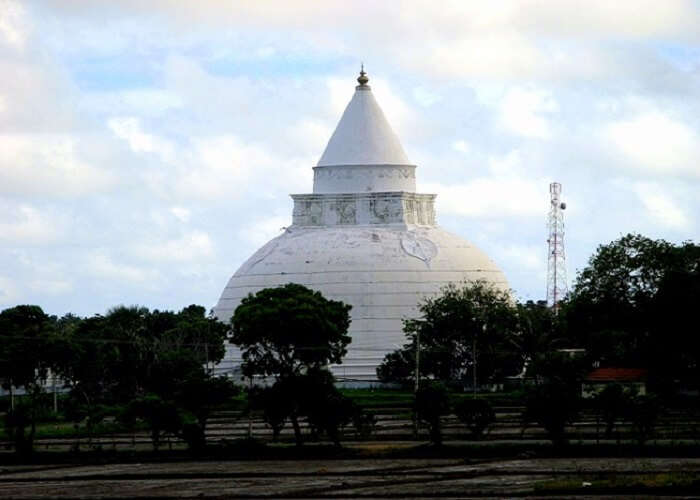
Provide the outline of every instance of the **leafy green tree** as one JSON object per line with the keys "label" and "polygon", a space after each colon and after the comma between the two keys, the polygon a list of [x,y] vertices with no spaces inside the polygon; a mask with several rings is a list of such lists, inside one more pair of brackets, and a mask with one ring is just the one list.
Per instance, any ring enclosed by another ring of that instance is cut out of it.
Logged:
{"label": "leafy green tree", "polygon": [[482,381],[492,380],[505,375],[518,373],[522,366],[524,356],[515,347],[513,337],[519,335],[518,313],[508,293],[496,289],[481,280],[460,287],[449,285],[443,288],[440,295],[426,299],[419,307],[421,318],[404,320],[404,331],[409,342],[402,348],[387,355],[376,372],[381,381],[406,383],[413,375],[415,368],[416,343],[420,345],[420,376],[427,376],[447,382],[462,381],[470,384],[476,360],[478,379]]}
{"label": "leafy green tree", "polygon": [[658,387],[678,377],[698,384],[700,345],[693,307],[700,298],[700,246],[689,242],[675,245],[663,240],[655,240],[636,234],[629,234],[598,248],[586,267],[579,274],[570,297],[562,309],[562,319],[566,324],[568,337],[571,343],[587,349],[591,357],[600,361],[602,365],[650,368],[650,385]]}
{"label": "leafy green tree", "polygon": [[569,354],[565,352],[555,351],[548,351],[535,356],[528,368],[528,375],[535,378],[537,383],[552,383],[567,387],[573,392],[579,392],[581,381],[590,368],[590,360],[586,357],[573,357]]}
{"label": "leafy green tree", "polygon": [[14,444],[15,452],[20,456],[25,458],[29,456],[33,453],[33,445],[36,433],[36,425],[42,412],[42,407],[44,392],[40,384],[32,383],[24,386],[26,393],[18,403],[6,413],[4,421],[6,434],[10,437]]}
{"label": "leafy green tree", "polygon": [[319,293],[297,284],[290,283],[281,287],[264,289],[243,299],[232,317],[232,342],[241,348],[243,360],[242,369],[245,376],[274,376],[280,379],[305,373],[309,370],[322,368],[331,363],[340,363],[352,338],[347,333],[350,323],[349,313],[351,306],[338,301],[328,300]]}
{"label": "leafy green tree", "polygon": [[488,400],[468,398],[469,399],[463,399],[456,404],[454,410],[457,417],[470,431],[474,439],[480,439],[484,432],[492,425],[495,420],[495,412]]}
{"label": "leafy green tree", "polygon": [[[10,435],[14,436],[15,448],[18,453],[25,455],[31,452],[35,435],[37,418],[42,400],[43,384],[53,363],[51,356],[54,339],[54,325],[52,319],[37,305],[21,305],[0,311],[0,382],[4,388],[10,391],[11,397],[15,387],[24,387],[25,395],[22,401],[9,411],[5,422]],[[29,426],[29,433],[25,430]]]}
{"label": "leafy green tree", "polygon": [[45,314],[39,306],[31,305],[20,305],[0,312],[0,382],[5,389],[10,390],[14,387],[29,387],[45,380],[52,361],[47,356],[48,346],[53,328],[51,318]]}
{"label": "leafy green tree", "polygon": [[539,355],[557,348],[571,347],[568,343],[557,315],[551,307],[544,301],[529,301],[516,304],[518,319],[518,330],[515,335],[511,335],[507,338],[512,344],[514,351],[520,353],[524,363],[529,364]]}
{"label": "leafy green tree", "polygon": [[446,387],[442,384],[438,382],[428,382],[421,385],[415,395],[414,409],[417,419],[423,422],[428,426],[429,430],[430,441],[439,447],[442,443],[442,426],[441,417],[449,413],[450,409],[449,397]]}
{"label": "leafy green tree", "polygon": [[[95,423],[105,416],[105,410],[150,395],[159,398],[164,404],[176,406],[182,415],[188,415],[196,421],[188,424],[188,436],[204,435],[207,419],[212,408],[231,398],[236,390],[229,381],[210,376],[205,370],[204,363],[220,361],[224,357],[227,326],[206,315],[203,307],[192,305],[177,313],[170,311],[151,311],[143,307],[115,307],[104,316],[99,315],[84,319],[66,316],[57,322],[58,339],[56,370],[70,389],[70,413],[76,422],[85,423],[89,437]],[[192,425],[199,426],[198,432]]]}

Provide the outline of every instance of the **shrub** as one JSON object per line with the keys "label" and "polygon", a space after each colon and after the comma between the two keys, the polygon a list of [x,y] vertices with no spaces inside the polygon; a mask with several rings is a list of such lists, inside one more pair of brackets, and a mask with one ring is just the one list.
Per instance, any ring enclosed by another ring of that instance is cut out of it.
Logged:
{"label": "shrub", "polygon": [[430,441],[434,444],[438,446],[442,444],[441,417],[449,412],[450,408],[447,390],[443,384],[436,382],[431,382],[423,385],[419,388],[415,396],[414,410],[416,414],[417,419],[426,423],[429,429]]}
{"label": "shrub", "polygon": [[595,403],[599,413],[606,425],[605,434],[606,438],[610,438],[614,427],[615,421],[625,414],[629,400],[621,385],[617,384],[612,384],[605,387],[601,392],[596,395]]}
{"label": "shrub", "polygon": [[568,385],[554,382],[550,382],[535,387],[531,390],[526,398],[526,408],[523,417],[524,422],[536,422],[544,428],[553,444],[557,446],[566,445],[565,427],[575,419],[579,410],[579,399],[577,393],[571,391]]}
{"label": "shrub", "polygon": [[495,413],[492,406],[487,400],[479,399],[464,399],[455,406],[455,413],[458,418],[470,431],[474,439],[479,439],[483,434],[495,420]]}
{"label": "shrub", "polygon": [[661,409],[660,403],[656,397],[650,395],[648,396],[638,396],[634,398],[629,406],[630,418],[638,443],[642,445],[653,435]]}

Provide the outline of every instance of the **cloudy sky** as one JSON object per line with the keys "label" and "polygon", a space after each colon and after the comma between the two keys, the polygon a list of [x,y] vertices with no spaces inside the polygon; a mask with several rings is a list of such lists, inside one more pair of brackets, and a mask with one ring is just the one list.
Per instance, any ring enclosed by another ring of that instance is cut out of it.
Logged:
{"label": "cloudy sky", "polygon": [[364,60],[375,95],[417,169],[419,191],[437,193],[438,223],[484,249],[505,272],[519,299],[539,299],[545,297],[548,184],[554,180],[563,183],[566,212],[567,264],[570,282],[597,246],[632,231],[672,241],[698,240],[700,221],[700,3],[669,0],[537,1],[274,2],[220,1],[0,1],[0,307],[33,302],[51,313],[94,314],[121,303],[173,309],[193,303],[213,306],[231,274],[257,248],[291,222],[291,193],[311,192],[312,170],[354,89],[359,63]]}

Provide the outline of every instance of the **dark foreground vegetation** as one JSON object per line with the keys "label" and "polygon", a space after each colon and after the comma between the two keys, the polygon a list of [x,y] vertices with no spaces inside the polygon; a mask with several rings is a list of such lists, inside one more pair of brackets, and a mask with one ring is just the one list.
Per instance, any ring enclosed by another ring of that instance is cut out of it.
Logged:
{"label": "dark foreground vegetation", "polygon": [[[508,295],[481,282],[450,286],[421,305],[422,318],[405,321],[406,346],[387,356],[377,375],[399,390],[340,390],[327,365],[341,362],[349,345],[350,307],[297,284],[263,290],[244,299],[228,326],[219,322],[197,305],[176,312],[119,306],[103,316],[50,318],[37,306],[18,306],[0,312],[0,383],[11,393],[0,400],[6,460],[28,463],[61,453],[68,460],[181,458],[186,457],[290,458],[294,457],[569,456],[698,455],[700,408],[697,397],[700,351],[693,306],[700,302],[700,247],[689,242],[678,246],[631,234],[598,249],[558,312],[541,303],[515,304]],[[593,399],[582,399],[582,383],[594,366],[640,369],[645,374],[643,394],[633,387],[608,382]],[[229,378],[215,374],[211,366],[223,358],[227,341],[236,345],[243,355],[242,376],[266,383],[235,386]]]}

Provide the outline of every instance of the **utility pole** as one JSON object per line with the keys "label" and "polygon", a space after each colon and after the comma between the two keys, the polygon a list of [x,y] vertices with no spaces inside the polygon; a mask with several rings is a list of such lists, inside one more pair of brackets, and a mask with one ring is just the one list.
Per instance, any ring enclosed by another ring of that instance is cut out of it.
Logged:
{"label": "utility pole", "polygon": [[209,357],[208,342],[205,342],[205,350],[206,366],[206,370],[208,374],[211,374],[210,364]]}
{"label": "utility pole", "polygon": [[[416,330],[416,341],[415,364],[415,377],[414,394],[416,397],[420,386],[420,373],[419,369],[420,355],[420,330]],[[414,435],[417,439],[419,430],[419,425],[417,412],[414,409]]]}
{"label": "utility pole", "polygon": [[52,373],[53,391],[53,409],[54,413],[57,413],[58,411],[57,390],[55,374]]}
{"label": "utility pole", "polygon": [[477,387],[477,365],[476,342],[476,331],[473,336],[472,354],[473,360],[473,398],[476,399]]}
{"label": "utility pole", "polygon": [[416,341],[415,364],[415,379],[414,392],[417,393],[419,389],[419,380],[420,374],[419,370],[420,354],[420,333],[421,332],[417,331],[416,336]]}
{"label": "utility pole", "polygon": [[253,380],[251,375],[249,378],[248,405],[248,438],[251,439],[252,437],[252,428],[253,430],[252,421],[252,413],[251,402],[250,402],[253,385]]}

